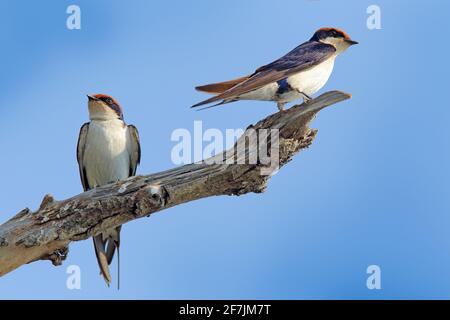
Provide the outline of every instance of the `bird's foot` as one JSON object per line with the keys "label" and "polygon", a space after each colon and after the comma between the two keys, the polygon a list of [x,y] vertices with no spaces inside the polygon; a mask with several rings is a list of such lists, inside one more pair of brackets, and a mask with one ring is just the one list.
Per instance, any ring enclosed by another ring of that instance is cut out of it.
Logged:
{"label": "bird's foot", "polygon": [[313,99],[313,98],[306,94],[306,93],[299,91],[297,92],[302,96],[304,104],[306,104]]}
{"label": "bird's foot", "polygon": [[285,112],[286,110],[284,108],[285,103],[277,103],[277,106],[279,110],[279,112]]}

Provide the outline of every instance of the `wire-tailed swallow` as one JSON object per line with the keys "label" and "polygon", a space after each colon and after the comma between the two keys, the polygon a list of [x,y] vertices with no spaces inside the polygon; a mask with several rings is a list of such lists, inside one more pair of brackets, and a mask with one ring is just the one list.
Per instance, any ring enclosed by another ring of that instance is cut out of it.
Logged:
{"label": "wire-tailed swallow", "polygon": [[300,45],[284,56],[273,62],[257,69],[253,74],[233,80],[196,87],[198,91],[215,94],[215,96],[191,107],[196,107],[220,101],[219,103],[206,108],[242,100],[252,100],[275,101],[280,111],[284,110],[284,104],[303,97],[305,102],[311,99],[312,95],[322,88],[328,80],[333,69],[335,58],[349,47],[358,43],[350,38],[345,32],[336,28],[322,28],[315,32],[310,40]]}
{"label": "wire-tailed swallow", "polygon": [[[100,186],[122,180],[134,175],[140,160],[140,144],[138,130],[132,125],[125,125],[122,108],[116,100],[108,95],[98,94],[88,96],[88,106],[90,121],[82,126],[80,131],[77,148],[77,157],[82,185],[85,191]],[[117,249],[119,256],[120,234],[120,226],[93,237],[95,252],[101,273],[108,285],[111,281],[109,266]]]}

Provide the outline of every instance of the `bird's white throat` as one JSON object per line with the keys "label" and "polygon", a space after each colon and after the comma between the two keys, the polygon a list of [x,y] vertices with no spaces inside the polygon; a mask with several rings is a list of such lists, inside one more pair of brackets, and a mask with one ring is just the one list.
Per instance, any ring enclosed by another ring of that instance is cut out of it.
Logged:
{"label": "bird's white throat", "polygon": [[109,107],[102,101],[89,101],[88,105],[89,115],[90,120],[115,120],[113,119],[121,120],[118,117],[117,113]]}

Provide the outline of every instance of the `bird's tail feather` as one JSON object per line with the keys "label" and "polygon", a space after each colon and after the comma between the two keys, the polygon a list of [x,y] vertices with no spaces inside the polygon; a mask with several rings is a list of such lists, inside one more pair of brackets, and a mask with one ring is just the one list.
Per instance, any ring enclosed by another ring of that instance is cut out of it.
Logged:
{"label": "bird's tail feather", "polygon": [[[111,264],[116,248],[119,256],[120,234],[121,226],[120,226],[112,230],[106,232],[108,236],[105,240],[102,234],[93,237],[94,241],[94,245],[97,259],[100,269],[100,271],[108,286],[112,280],[109,269],[109,265]],[[119,273],[118,275],[118,282],[119,280]],[[119,271],[119,265],[118,267],[118,273]]]}
{"label": "bird's tail feather", "polygon": [[109,237],[106,241],[105,245],[106,249],[106,256],[108,264],[109,266],[111,263],[116,250],[116,245]]}
{"label": "bird's tail feather", "polygon": [[240,83],[241,83],[249,78],[249,76],[245,76],[240,78],[223,82],[208,84],[209,85],[197,86],[195,89],[198,91],[204,92],[212,94],[219,94],[224,92],[230,89]]}
{"label": "bird's tail feather", "polygon": [[237,99],[232,99],[230,100],[224,100],[216,104],[209,106],[204,107],[196,110],[197,111],[205,110],[208,109],[222,105],[235,102],[239,100]]}
{"label": "bird's tail feather", "polygon": [[107,256],[105,250],[105,245],[106,241],[103,241],[103,238],[101,233],[100,235],[94,236],[93,239],[96,256],[100,271],[104,279],[108,286],[111,282],[112,281],[111,276],[109,271],[108,262]]}
{"label": "bird's tail feather", "polygon": [[117,290],[120,290],[120,253],[119,246],[117,246]]}

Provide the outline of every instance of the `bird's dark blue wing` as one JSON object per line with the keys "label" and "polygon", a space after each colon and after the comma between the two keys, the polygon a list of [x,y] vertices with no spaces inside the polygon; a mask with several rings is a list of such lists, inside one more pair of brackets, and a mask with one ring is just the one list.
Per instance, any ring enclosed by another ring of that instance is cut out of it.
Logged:
{"label": "bird's dark blue wing", "polygon": [[302,71],[314,66],[322,62],[331,56],[336,51],[334,47],[330,45],[315,41],[309,41],[300,45],[281,58],[267,65],[263,66],[256,70],[256,72],[271,71],[269,70],[280,71],[297,70],[296,72]]}
{"label": "bird's dark blue wing", "polygon": [[263,87],[265,85],[281,80],[299,72],[304,71],[319,64],[332,56],[336,51],[333,46],[316,41],[308,41],[297,47],[281,58],[271,63],[259,68],[245,81],[218,95],[197,104],[193,107],[199,106],[222,100],[227,100],[235,98],[241,95]]}

